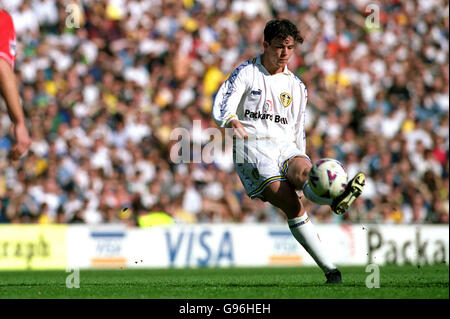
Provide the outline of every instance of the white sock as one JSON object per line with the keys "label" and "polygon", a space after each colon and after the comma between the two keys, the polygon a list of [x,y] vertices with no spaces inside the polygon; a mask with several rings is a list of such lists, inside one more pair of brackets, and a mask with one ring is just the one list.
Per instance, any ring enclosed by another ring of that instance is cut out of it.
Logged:
{"label": "white sock", "polygon": [[307,198],[313,202],[320,205],[327,205],[331,206],[333,200],[328,198],[324,198],[317,195],[312,191],[309,185],[308,181],[307,180],[304,184],[303,189],[302,189],[305,196]]}
{"label": "white sock", "polygon": [[322,244],[319,238],[314,226],[308,216],[306,212],[301,217],[297,217],[292,219],[288,219],[288,224],[290,229],[296,240],[300,243],[316,262],[321,269],[326,273],[337,268],[331,261],[326,254]]}

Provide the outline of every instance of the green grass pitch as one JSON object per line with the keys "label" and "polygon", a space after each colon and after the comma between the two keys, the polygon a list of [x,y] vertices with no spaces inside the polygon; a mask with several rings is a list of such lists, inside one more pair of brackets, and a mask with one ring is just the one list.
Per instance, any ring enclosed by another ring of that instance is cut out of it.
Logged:
{"label": "green grass pitch", "polygon": [[193,299],[282,299],[362,298],[393,299],[399,298],[449,299],[449,265],[436,265],[419,267],[415,266],[380,266],[380,288],[367,288],[365,282],[368,275],[363,267],[340,267],[343,277],[343,283],[339,285],[324,285],[325,277],[318,267],[248,268],[211,268],[189,269],[134,269],[112,270],[80,270],[80,288],[66,288],[66,279],[69,274],[64,271],[0,271],[0,298],[37,298],[41,299],[54,298],[70,299],[75,298],[108,298]]}

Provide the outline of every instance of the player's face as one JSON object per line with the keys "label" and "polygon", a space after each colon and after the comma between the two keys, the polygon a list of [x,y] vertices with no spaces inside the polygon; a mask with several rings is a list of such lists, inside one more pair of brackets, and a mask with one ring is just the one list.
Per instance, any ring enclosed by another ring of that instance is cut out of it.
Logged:
{"label": "player's face", "polygon": [[291,35],[285,39],[275,38],[270,43],[264,42],[265,53],[269,59],[270,63],[273,66],[279,68],[284,68],[287,63],[294,52],[295,44],[293,37]]}

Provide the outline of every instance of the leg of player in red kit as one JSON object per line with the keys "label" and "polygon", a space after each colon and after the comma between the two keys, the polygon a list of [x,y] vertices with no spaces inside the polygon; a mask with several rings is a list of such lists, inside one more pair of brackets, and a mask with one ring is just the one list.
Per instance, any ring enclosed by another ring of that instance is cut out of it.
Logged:
{"label": "leg of player in red kit", "polygon": [[295,190],[298,186],[301,188],[307,179],[311,165],[310,161],[306,158],[302,157],[295,157],[289,161],[287,176],[288,181],[277,181],[269,184],[262,194],[266,200],[283,211],[287,215],[289,228],[296,239],[312,257],[324,272],[327,278],[327,283],[339,283],[342,281],[340,273],[327,254],[313,224],[304,208],[302,203]]}

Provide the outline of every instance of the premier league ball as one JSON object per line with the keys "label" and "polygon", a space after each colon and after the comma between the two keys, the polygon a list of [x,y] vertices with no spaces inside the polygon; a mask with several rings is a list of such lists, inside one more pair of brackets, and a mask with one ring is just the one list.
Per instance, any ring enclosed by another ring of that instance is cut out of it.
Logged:
{"label": "premier league ball", "polygon": [[333,199],[342,194],[347,186],[348,176],[342,163],[334,159],[328,158],[324,158],[317,161],[312,167],[309,174],[309,179],[308,179],[311,190],[317,195],[324,198],[329,198]]}

